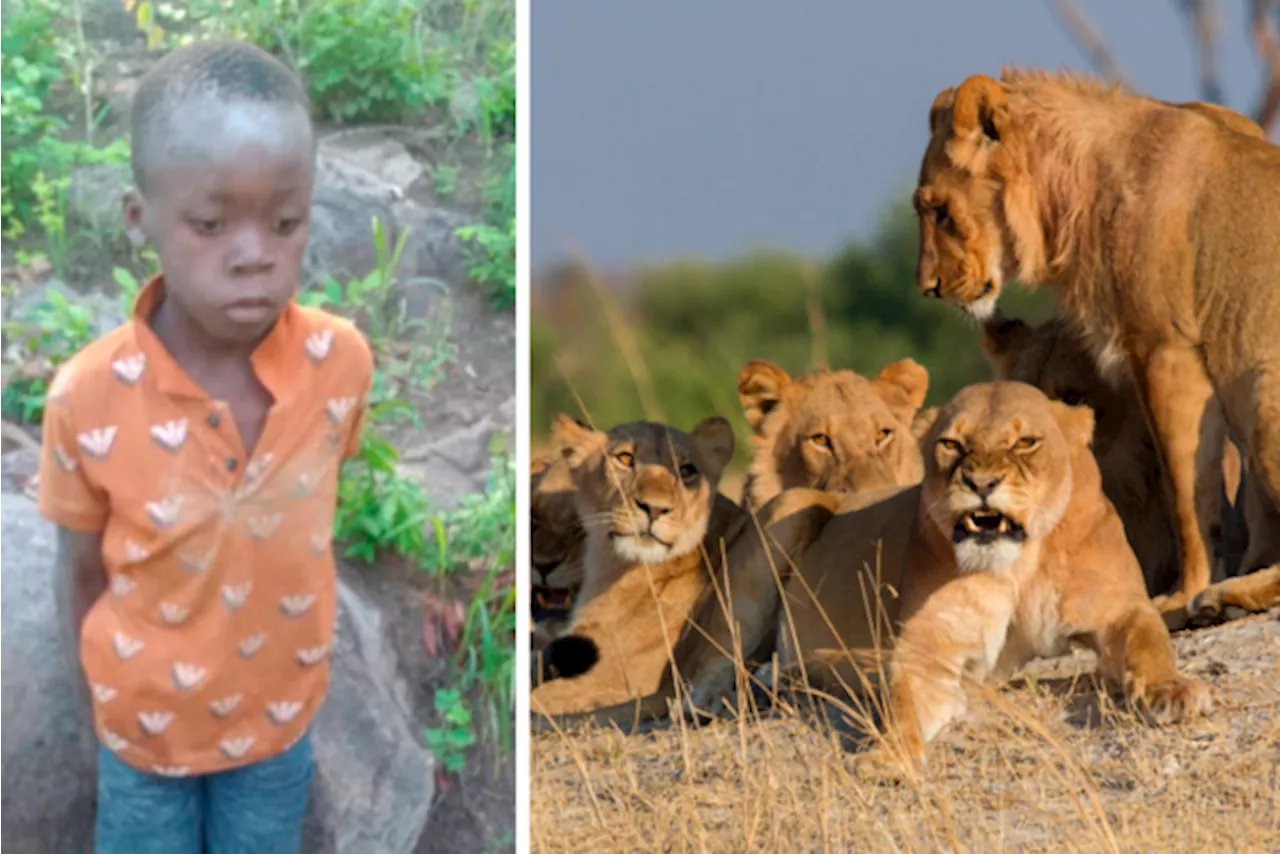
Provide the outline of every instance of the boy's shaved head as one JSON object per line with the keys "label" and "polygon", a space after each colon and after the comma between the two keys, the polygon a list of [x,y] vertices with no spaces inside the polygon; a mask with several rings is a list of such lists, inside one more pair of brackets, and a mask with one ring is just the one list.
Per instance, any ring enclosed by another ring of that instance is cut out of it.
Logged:
{"label": "boy's shaved head", "polygon": [[134,180],[139,190],[147,194],[154,170],[174,159],[195,156],[211,141],[201,120],[210,114],[202,107],[233,102],[288,115],[294,120],[286,122],[296,132],[311,136],[308,99],[297,77],[282,63],[258,47],[244,43],[215,41],[198,43],[170,52],[142,78],[134,98],[131,117],[132,135],[131,161]]}

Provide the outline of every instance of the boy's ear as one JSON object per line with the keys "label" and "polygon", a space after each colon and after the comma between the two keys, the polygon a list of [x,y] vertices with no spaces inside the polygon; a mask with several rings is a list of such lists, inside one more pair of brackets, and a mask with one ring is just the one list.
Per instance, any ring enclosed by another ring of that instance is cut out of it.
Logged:
{"label": "boy's ear", "polygon": [[145,205],[139,192],[132,188],[125,192],[122,198],[122,214],[125,232],[131,244],[135,249],[139,249],[146,245],[148,238],[144,222],[146,214]]}

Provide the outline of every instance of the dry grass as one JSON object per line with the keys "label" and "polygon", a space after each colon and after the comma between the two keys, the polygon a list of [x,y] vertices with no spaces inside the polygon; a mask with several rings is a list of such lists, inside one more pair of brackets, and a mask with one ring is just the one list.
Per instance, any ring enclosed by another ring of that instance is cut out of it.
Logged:
{"label": "dry grass", "polygon": [[1154,728],[1117,707],[1092,684],[1093,656],[1085,653],[1035,663],[1018,683],[973,699],[968,717],[945,731],[928,749],[929,770],[919,782],[901,785],[865,783],[855,773],[858,757],[839,748],[831,734],[789,713],[751,720],[727,720],[697,729],[680,724],[629,737],[612,730],[534,736],[531,749],[532,851],[825,851],[1280,852],[1280,610],[1175,638],[1182,668],[1213,686],[1216,708],[1210,717],[1177,727]]}

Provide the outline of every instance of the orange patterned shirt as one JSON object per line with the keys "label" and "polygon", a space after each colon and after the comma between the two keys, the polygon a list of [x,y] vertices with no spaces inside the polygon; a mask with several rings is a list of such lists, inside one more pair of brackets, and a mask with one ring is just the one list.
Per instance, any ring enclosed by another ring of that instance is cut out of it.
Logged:
{"label": "orange patterned shirt", "polygon": [[45,415],[39,503],[42,514],[57,525],[79,532],[102,532],[107,588],[83,620],[80,657],[92,694],[98,739],[132,767],[173,777],[214,772],[267,759],[284,751],[300,738],[323,701],[329,681],[328,657],[336,614],[336,576],[330,540],[340,463],[356,452],[372,372],[372,353],[358,330],[347,320],[291,302],[251,357],[255,373],[274,399],[253,457],[247,460],[228,404],[210,398],[165,349],[146,322],[163,297],[163,281],[157,276],[140,293],[132,320],[79,352],[61,368],[49,390]]}

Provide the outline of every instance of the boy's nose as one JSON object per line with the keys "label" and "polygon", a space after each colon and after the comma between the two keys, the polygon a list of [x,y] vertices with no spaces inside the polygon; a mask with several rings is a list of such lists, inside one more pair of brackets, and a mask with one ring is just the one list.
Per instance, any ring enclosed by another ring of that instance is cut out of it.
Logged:
{"label": "boy's nose", "polygon": [[270,254],[269,243],[258,228],[244,228],[236,236],[232,258],[232,272],[236,275],[250,275],[264,272],[275,266]]}

